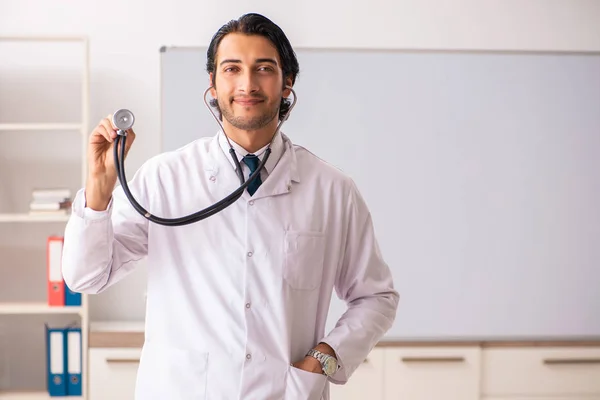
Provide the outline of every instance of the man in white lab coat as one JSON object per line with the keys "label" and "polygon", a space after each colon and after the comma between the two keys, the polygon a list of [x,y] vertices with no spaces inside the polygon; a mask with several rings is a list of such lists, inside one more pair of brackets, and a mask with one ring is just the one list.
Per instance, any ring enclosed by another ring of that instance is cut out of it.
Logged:
{"label": "man in white lab coat", "polygon": [[[63,276],[70,289],[80,292],[96,294],[123,279],[145,257],[148,270],[145,341],[137,377],[136,400],[238,399],[329,399],[328,382],[344,384],[394,322],[399,298],[390,273],[378,247],[369,210],[351,179],[304,148],[293,144],[282,131],[274,135],[278,123],[290,107],[288,86],[292,88],[300,68],[290,43],[279,27],[262,15],[248,14],[223,26],[213,38],[208,50],[207,67],[213,102],[224,127],[213,137],[201,138],[177,150],[152,157],[134,175],[128,185],[137,202],[155,215],[169,219],[191,214],[222,199],[239,186],[236,164],[229,154],[230,141],[247,179],[270,146],[271,154],[256,182],[249,186],[240,199],[217,214],[194,224],[171,227],[150,222],[132,207],[120,186],[115,189],[117,178],[112,149],[117,134],[110,118],[102,119],[90,136],[88,150],[89,175],[85,187],[77,193],[65,234]],[[332,331],[324,332],[333,289],[349,306]],[[136,138],[133,129],[128,131],[126,152]]]}

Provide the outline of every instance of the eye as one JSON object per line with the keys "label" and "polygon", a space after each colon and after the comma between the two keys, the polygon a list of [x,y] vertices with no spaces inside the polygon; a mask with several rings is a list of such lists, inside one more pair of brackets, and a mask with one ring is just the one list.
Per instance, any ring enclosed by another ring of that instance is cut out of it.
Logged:
{"label": "eye", "polygon": [[229,67],[225,67],[224,72],[234,72],[238,69],[234,66],[227,66]]}
{"label": "eye", "polygon": [[273,68],[269,66],[262,66],[258,68],[259,71],[272,72],[273,70]]}

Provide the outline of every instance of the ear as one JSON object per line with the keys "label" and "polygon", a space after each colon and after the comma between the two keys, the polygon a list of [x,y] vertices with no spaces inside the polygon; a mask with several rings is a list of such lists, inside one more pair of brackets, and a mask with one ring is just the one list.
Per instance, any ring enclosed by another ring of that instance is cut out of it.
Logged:
{"label": "ear", "polygon": [[216,98],[216,92],[215,88],[213,84],[213,79],[214,73],[212,72],[210,73],[209,74],[209,86],[211,87],[210,92],[211,96],[214,98]]}
{"label": "ear", "polygon": [[284,91],[283,89],[283,94],[282,94],[284,98],[289,98],[291,91],[285,87],[287,86],[292,87],[293,85],[293,81],[291,76],[288,76],[285,80]]}

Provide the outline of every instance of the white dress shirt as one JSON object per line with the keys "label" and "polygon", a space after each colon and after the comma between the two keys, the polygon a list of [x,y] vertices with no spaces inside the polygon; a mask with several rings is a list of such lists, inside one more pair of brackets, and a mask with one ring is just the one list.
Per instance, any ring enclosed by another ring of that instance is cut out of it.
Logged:
{"label": "white dress shirt", "polygon": [[[279,133],[273,139],[272,143],[266,145],[254,153],[251,153],[258,157],[261,162],[265,156],[265,152],[269,146],[272,149],[264,169],[263,167],[260,174],[263,182],[273,170],[280,158],[283,151],[283,141],[282,137]],[[228,154],[228,158],[231,162],[233,169],[237,168],[229,153],[230,145],[234,149],[239,162],[242,167],[245,179],[247,180],[250,174],[250,168],[243,162],[243,158],[250,153],[245,149],[230,138],[229,143],[224,135],[219,135],[219,142],[224,151]]]}
{"label": "white dress shirt", "polygon": [[[126,277],[144,257],[148,271],[145,340],[137,376],[136,400],[241,399],[248,400],[329,399],[329,382],[344,384],[394,322],[399,299],[390,271],[380,254],[368,208],[351,179],[281,133],[274,139],[261,186],[252,197],[246,190],[239,200],[219,213],[197,223],[176,227],[163,226],[150,222],[133,209],[120,186],[116,188],[107,210],[95,211],[85,207],[85,191],[81,189],[74,198],[72,215],[66,226],[63,256],[63,276],[69,287],[77,292],[98,293]],[[134,197],[146,210],[160,217],[175,218],[194,213],[224,198],[240,185],[224,134],[220,132],[213,137],[199,139],[178,150],[161,154],[150,159],[134,174],[128,185]],[[320,342],[325,342],[335,350],[341,368],[331,377],[298,369],[290,364],[300,360]],[[333,289],[349,307],[332,331],[324,332]],[[240,159],[246,152],[236,145]]]}

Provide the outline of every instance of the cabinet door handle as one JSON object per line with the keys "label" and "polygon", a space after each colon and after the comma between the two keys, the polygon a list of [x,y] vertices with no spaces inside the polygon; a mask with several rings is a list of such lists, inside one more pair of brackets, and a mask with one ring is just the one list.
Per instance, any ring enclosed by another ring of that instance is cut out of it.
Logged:
{"label": "cabinet door handle", "polygon": [[138,363],[140,362],[140,358],[106,358],[106,362],[109,363],[118,363],[123,364]]}
{"label": "cabinet door handle", "polygon": [[551,358],[549,359],[543,359],[543,363],[547,365],[572,364],[600,364],[600,358]]}
{"label": "cabinet door handle", "polygon": [[401,361],[406,363],[411,362],[419,362],[417,363],[425,362],[429,363],[430,362],[436,363],[455,362],[465,362],[465,357],[443,356],[438,357],[400,357]]}

